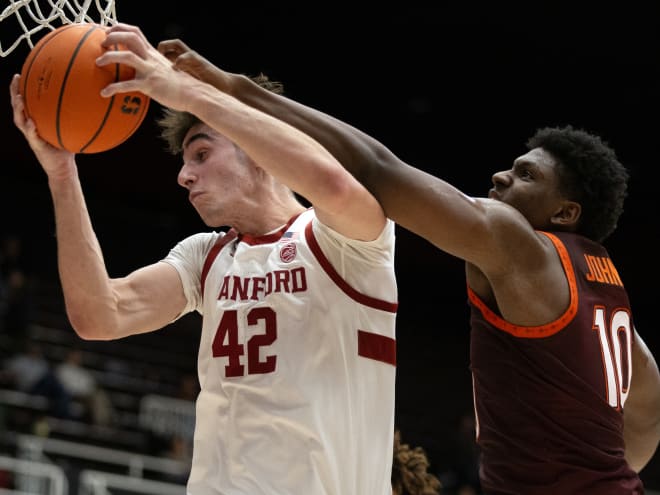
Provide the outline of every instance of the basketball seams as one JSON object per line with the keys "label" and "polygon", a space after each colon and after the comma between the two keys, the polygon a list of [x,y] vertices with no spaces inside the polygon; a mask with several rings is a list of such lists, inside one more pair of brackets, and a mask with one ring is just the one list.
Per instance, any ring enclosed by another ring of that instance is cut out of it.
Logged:
{"label": "basketball seams", "polygon": [[[149,106],[148,103],[149,100],[147,96],[139,93],[140,97],[144,104],[140,105],[140,113],[134,120],[134,125],[126,131],[125,135],[120,139],[120,142],[123,142],[131,136],[139,127],[141,125]],[[120,64],[116,64],[115,68],[116,74],[115,81],[121,81],[120,68]],[[115,96],[122,96],[125,98],[129,96],[139,94],[135,92],[129,93],[121,93],[118,95],[113,95],[112,98],[114,103]],[[115,50],[119,50],[120,48],[117,44],[114,47]]]}
{"label": "basketball seams", "polygon": [[57,138],[61,148],[66,149],[62,141],[60,121],[63,97],[67,87],[67,82],[74,63],[82,47],[94,31],[98,29],[98,28],[92,25],[88,31],[83,35],[77,44],[69,60],[69,63],[63,77],[60,89],[56,111],[56,130]]}
{"label": "basketball seams", "polygon": [[[135,75],[131,67],[117,63],[101,68],[97,67],[94,61],[102,49],[103,30],[97,24],[75,23],[58,28],[40,40],[24,62],[21,77],[26,115],[33,120],[41,137],[55,147],[77,153],[95,153],[112,149],[128,139],[141,125],[148,111],[150,98],[142,93],[133,91],[106,98],[100,96],[100,89],[110,83],[129,79]],[[63,37],[59,35],[68,30],[68,34]],[[109,49],[120,50],[119,45]]]}
{"label": "basketball seams", "polygon": [[103,118],[100,123],[96,131],[91,138],[86,144],[81,147],[80,152],[85,152],[86,149],[93,144],[93,143],[97,138],[103,130],[113,109],[114,105],[115,95],[114,95],[109,99],[109,103],[107,106]]}
{"label": "basketball seams", "polygon": [[[81,147],[80,152],[84,152],[88,147],[92,145],[99,135],[103,130],[114,107],[115,99],[115,94],[109,98],[109,102],[106,108],[103,118],[100,123],[98,128],[91,138],[86,144]],[[118,82],[120,79],[120,71],[119,64],[115,64],[115,73],[114,82]],[[118,46],[114,44],[113,50],[117,51]],[[121,143],[131,134],[129,132],[124,139],[123,137]]]}
{"label": "basketball seams", "polygon": [[74,27],[74,25],[68,25],[51,32],[41,39],[39,41],[32,51],[28,54],[28,58],[26,61],[27,67],[22,72],[21,79],[22,89],[21,94],[23,95],[25,112],[28,117],[30,117],[29,105],[27,95],[29,78],[34,62],[41,51],[51,40],[62,34],[62,33],[70,28]]}

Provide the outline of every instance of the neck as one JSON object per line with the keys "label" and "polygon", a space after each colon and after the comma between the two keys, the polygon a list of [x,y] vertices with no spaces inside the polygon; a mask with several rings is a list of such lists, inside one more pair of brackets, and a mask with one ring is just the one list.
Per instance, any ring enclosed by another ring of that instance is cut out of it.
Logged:
{"label": "neck", "polygon": [[276,208],[268,212],[264,212],[262,216],[258,218],[252,218],[250,222],[235,222],[233,225],[234,229],[243,234],[248,234],[254,236],[262,236],[276,231],[286,224],[294,217],[306,210],[306,207],[296,202],[295,207],[283,208]]}

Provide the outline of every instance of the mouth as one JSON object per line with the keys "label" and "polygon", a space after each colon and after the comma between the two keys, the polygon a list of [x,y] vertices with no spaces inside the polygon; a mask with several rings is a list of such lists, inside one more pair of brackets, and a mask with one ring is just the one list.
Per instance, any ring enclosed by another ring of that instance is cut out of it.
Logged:
{"label": "mouth", "polygon": [[501,199],[499,193],[493,188],[491,188],[488,193],[488,198],[493,199],[499,200]]}
{"label": "mouth", "polygon": [[189,198],[189,202],[194,203],[195,199],[202,195],[203,193],[199,191],[195,191],[197,192],[190,192],[188,198]]}

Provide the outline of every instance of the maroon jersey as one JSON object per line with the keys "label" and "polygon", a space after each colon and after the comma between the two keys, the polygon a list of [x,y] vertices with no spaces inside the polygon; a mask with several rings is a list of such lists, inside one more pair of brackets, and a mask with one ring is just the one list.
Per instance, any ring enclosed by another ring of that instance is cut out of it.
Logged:
{"label": "maroon jersey", "polygon": [[560,256],[570,287],[570,303],[564,314],[547,325],[528,327],[517,326],[507,322],[486,306],[468,286],[468,296],[471,313],[471,364],[477,425],[477,440],[481,450],[481,476],[483,492],[489,495],[616,495],[645,493],[641,481],[624,459],[623,408],[631,378],[631,347],[634,333],[629,298],[605,248],[579,235],[564,233],[544,233],[552,240]]}

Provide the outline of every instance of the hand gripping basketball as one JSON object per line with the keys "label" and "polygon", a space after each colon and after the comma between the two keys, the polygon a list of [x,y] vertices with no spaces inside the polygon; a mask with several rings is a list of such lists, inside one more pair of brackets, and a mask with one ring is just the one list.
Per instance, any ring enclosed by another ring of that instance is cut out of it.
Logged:
{"label": "hand gripping basketball", "polygon": [[21,93],[24,99],[26,115],[33,120],[40,137],[55,147],[76,153],[95,153],[112,149],[128,139],[138,129],[145,117],[151,98],[139,92],[128,92],[106,97],[101,96],[101,90],[111,83],[133,78],[136,72],[130,67],[118,63],[99,67],[94,61],[107,50],[118,50],[123,48],[119,45],[107,47],[102,46],[106,36],[105,28],[93,23],[66,24],[41,38],[30,52],[23,65],[21,75]]}
{"label": "hand gripping basketball", "polygon": [[98,65],[118,64],[128,66],[135,70],[135,77],[112,83],[103,90],[102,95],[109,96],[124,92],[137,91],[147,95],[162,105],[175,110],[188,111],[191,93],[204,89],[199,85],[199,81],[185,71],[177,70],[170,61],[152,45],[148,41],[138,27],[125,24],[118,24],[107,29],[107,37],[103,45],[120,44],[125,48],[117,51],[107,50],[97,61]]}

